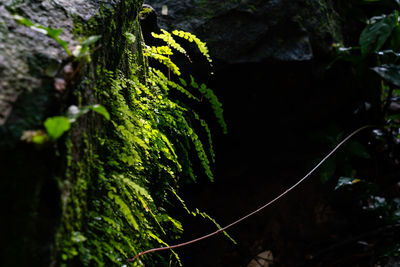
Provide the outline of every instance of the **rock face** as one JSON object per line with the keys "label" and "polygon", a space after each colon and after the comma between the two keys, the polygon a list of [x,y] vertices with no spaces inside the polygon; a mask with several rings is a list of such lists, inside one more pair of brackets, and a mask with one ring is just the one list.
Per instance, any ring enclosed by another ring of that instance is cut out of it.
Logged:
{"label": "rock face", "polygon": [[[94,17],[100,8],[100,2],[92,1],[58,1],[39,1],[32,3],[28,3],[17,1],[3,1],[0,5],[0,75],[1,79],[0,86],[0,128],[2,125],[2,132],[7,131],[5,124],[13,124],[12,135],[20,136],[22,128],[36,127],[42,122],[51,97],[54,93],[53,81],[52,77],[46,77],[46,70],[49,66],[53,68],[52,72],[57,72],[61,65],[63,60],[68,56],[65,50],[53,39],[44,33],[19,24],[13,19],[12,15],[17,14],[40,25],[54,29],[63,29],[59,37],[71,46],[78,44],[73,34],[74,21],[87,21]],[[30,105],[35,106],[34,110],[27,110]],[[16,104],[16,102],[26,102],[23,104]],[[31,125],[20,125],[26,123]]]}
{"label": "rock face", "polygon": [[45,117],[61,111],[60,98],[65,98],[66,86],[57,87],[56,81],[66,82],[62,79],[58,80],[68,55],[62,46],[44,32],[17,23],[12,15],[17,14],[33,22],[52,29],[63,29],[59,37],[72,47],[78,43],[73,34],[74,21],[87,21],[95,16],[100,7],[100,3],[93,1],[1,1],[0,7],[0,165],[2,179],[0,193],[3,200],[1,206],[5,213],[1,226],[1,236],[10,242],[0,244],[1,266],[49,265],[54,243],[54,235],[60,219],[59,190],[53,175],[62,169],[50,148],[35,149],[19,140],[24,131],[41,128]]}
{"label": "rock face", "polygon": [[146,2],[153,6],[158,13],[160,26],[169,29],[180,29],[198,34],[210,46],[213,58],[228,63],[261,62],[266,60],[289,61],[306,61],[312,59],[315,53],[329,53],[334,42],[340,42],[340,28],[338,24],[338,16],[334,10],[331,1],[302,0],[292,1],[285,0],[263,1],[215,1],[211,0],[199,1],[186,0],[184,1],[150,0]]}
{"label": "rock face", "polygon": [[[61,259],[68,262],[69,252],[63,249],[65,255],[61,256],[62,242],[72,240],[67,236],[76,218],[68,222],[65,214],[70,207],[77,175],[65,162],[65,153],[71,156],[70,163],[75,164],[80,162],[84,154],[82,150],[82,129],[90,134],[94,127],[98,127],[98,120],[87,118],[81,121],[69,140],[74,151],[66,151],[65,144],[48,143],[40,146],[21,140],[24,132],[29,135],[29,131],[43,129],[43,122],[47,117],[65,114],[68,106],[97,104],[92,85],[87,81],[95,76],[96,68],[87,61],[74,60],[67,50],[73,51],[74,47],[90,35],[101,35],[101,40],[97,43],[95,59],[97,65],[103,64],[111,69],[115,68],[125,46],[125,39],[121,31],[131,31],[142,3],[138,1],[57,0],[31,1],[6,0],[0,2],[0,166],[1,174],[0,189],[2,216],[0,235],[3,241],[0,245],[0,266],[59,266]],[[63,234],[60,233],[60,224],[70,224]],[[75,266],[81,266],[82,261],[75,260]],[[21,25],[17,20],[23,20]],[[81,197],[86,195],[84,190]],[[135,35],[141,31],[136,30]]]}

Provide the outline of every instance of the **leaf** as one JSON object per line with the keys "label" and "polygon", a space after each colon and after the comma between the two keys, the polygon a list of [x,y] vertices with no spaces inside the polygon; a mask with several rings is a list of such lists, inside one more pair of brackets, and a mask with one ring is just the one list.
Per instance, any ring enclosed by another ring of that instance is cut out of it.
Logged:
{"label": "leaf", "polygon": [[104,117],[105,119],[110,120],[110,115],[106,108],[101,105],[97,104],[94,105],[93,105],[82,107],[80,108],[74,105],[71,105],[68,109],[68,115],[67,115],[71,123],[75,122],[79,117],[85,114],[91,110],[98,113]]}
{"label": "leaf", "polygon": [[16,15],[12,15],[12,18],[18,22],[20,24],[30,27],[35,25],[34,23],[27,19],[19,15],[15,14]]}
{"label": "leaf", "polygon": [[39,24],[36,24],[31,21],[30,20],[19,15],[12,15],[13,19],[17,21],[18,23],[26,26],[31,28],[31,29],[46,35],[51,38],[55,40],[57,42],[62,46],[69,56],[72,55],[72,54],[68,47],[68,43],[62,40],[58,37],[61,33],[63,29],[55,29],[47,27],[45,27]]}
{"label": "leaf", "polygon": [[70,128],[70,122],[68,118],[67,117],[59,116],[54,116],[56,117],[51,117],[46,119],[44,123],[44,125],[48,134],[53,141],[57,140],[59,138],[63,135],[63,133],[69,130]]}
{"label": "leaf", "polygon": [[212,108],[214,112],[215,117],[217,118],[218,122],[220,125],[224,134],[227,134],[228,130],[227,131],[227,127],[223,114],[223,110],[221,102],[219,101],[217,97],[211,89],[207,88],[207,86],[203,83],[199,86],[192,75],[190,75],[191,81],[191,86],[199,90],[202,95],[206,98],[211,105]]}
{"label": "leaf", "polygon": [[133,215],[131,210],[121,197],[115,194],[111,191],[108,192],[108,197],[111,199],[113,199],[115,203],[119,206],[121,212],[127,221],[135,230],[139,230],[139,226],[136,220]]}
{"label": "leaf", "polygon": [[393,13],[378,21],[374,23],[367,25],[364,29],[360,36],[359,42],[361,49],[362,55],[366,55],[370,52],[374,52],[380,50],[388,38],[391,34],[392,30],[396,27],[398,19],[398,12],[394,11]]}
{"label": "leaf", "polygon": [[48,135],[45,134],[41,135],[43,134],[38,134],[32,137],[32,142],[39,145],[43,144],[47,142],[48,142],[49,138]]}
{"label": "leaf", "polygon": [[379,76],[388,82],[393,84],[397,86],[400,86],[400,66],[398,65],[389,64],[385,64],[383,65],[374,67],[374,68],[371,69],[376,72]]}
{"label": "leaf", "polygon": [[163,29],[161,29],[162,34],[157,34],[153,32],[151,33],[154,38],[162,39],[164,41],[170,46],[177,50],[179,52],[185,55],[187,55],[187,53],[185,49],[178,43],[175,40],[170,33]]}
{"label": "leaf", "polygon": [[136,36],[129,32],[125,32],[124,34],[125,38],[129,41],[128,42],[132,44],[133,42],[134,44],[136,40]]}
{"label": "leaf", "polygon": [[42,27],[44,26],[40,27],[41,28],[46,30],[47,32],[47,36],[48,36],[54,39],[57,39],[60,34],[61,34],[62,30],[63,29],[54,29],[46,27]]}
{"label": "leaf", "polygon": [[183,31],[177,30],[175,30],[171,33],[173,34],[180,37],[185,39],[191,42],[195,41],[194,42],[197,46],[199,50],[206,58],[209,63],[213,62],[212,61],[211,57],[210,57],[208,49],[206,43],[202,42],[197,36],[191,33]]}
{"label": "leaf", "polygon": [[356,179],[348,177],[340,177],[337,184],[335,188],[335,190],[338,190],[340,188],[348,185],[352,185],[361,181],[360,179]]}
{"label": "leaf", "polygon": [[98,41],[101,37],[101,35],[92,35],[94,36],[90,36],[81,43],[82,46],[89,46],[93,44]]}
{"label": "leaf", "polygon": [[89,106],[90,109],[96,112],[104,117],[105,119],[110,120],[110,115],[109,113],[104,106],[97,104]]}
{"label": "leaf", "polygon": [[362,158],[369,159],[371,157],[365,148],[361,143],[354,141],[350,142],[349,142],[346,147],[349,152],[354,155]]}
{"label": "leaf", "polygon": [[198,89],[199,87],[198,83],[195,81],[193,76],[191,75],[190,74],[191,82],[191,86],[194,88]]}
{"label": "leaf", "polygon": [[393,30],[391,34],[390,45],[391,48],[397,50],[400,46],[400,25],[396,25],[396,26]]}
{"label": "leaf", "polygon": [[179,79],[181,83],[184,87],[187,87],[187,83],[183,78],[179,78]]}

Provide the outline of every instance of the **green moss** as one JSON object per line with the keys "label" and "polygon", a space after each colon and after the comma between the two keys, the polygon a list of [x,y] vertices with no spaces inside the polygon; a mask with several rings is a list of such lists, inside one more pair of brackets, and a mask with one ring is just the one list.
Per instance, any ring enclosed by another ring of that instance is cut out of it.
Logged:
{"label": "green moss", "polygon": [[[106,107],[112,118],[108,121],[93,113],[83,116],[75,122],[65,141],[65,177],[59,179],[59,184],[62,195],[62,221],[56,238],[57,250],[56,261],[65,266],[104,266],[125,265],[127,259],[144,250],[164,245],[178,238],[183,230],[181,224],[169,215],[167,210],[171,208],[171,203],[181,200],[176,194],[180,179],[189,173],[185,179],[195,179],[190,154],[196,152],[206,174],[212,179],[208,157],[213,157],[210,132],[206,123],[195,113],[181,102],[175,101],[169,96],[169,89],[178,87],[171,81],[167,81],[162,73],[148,67],[142,53],[142,39],[137,16],[141,2],[131,1],[124,1],[119,10],[111,11],[106,8],[100,10],[99,22],[91,22],[87,31],[80,24],[74,32],[87,35],[102,34],[101,48],[93,54],[90,62],[82,67],[82,81],[74,95],[80,106],[97,103]],[[170,260],[159,254],[146,255],[141,261],[136,261],[133,266],[166,266],[173,262],[180,265],[178,254],[171,253]],[[202,126],[206,131],[211,153],[206,152],[195,129]],[[96,25],[107,25],[101,33]]]}
{"label": "green moss", "polygon": [[[307,0],[306,3],[309,8],[303,10],[310,11],[301,16],[308,22],[304,24],[307,28],[308,26],[307,24],[315,25],[319,25],[316,29],[316,36],[322,44],[325,40],[331,43],[336,42],[341,42],[342,40],[341,28],[339,22],[340,18],[334,8],[333,3],[329,0]],[[325,46],[329,47],[329,43]]]}

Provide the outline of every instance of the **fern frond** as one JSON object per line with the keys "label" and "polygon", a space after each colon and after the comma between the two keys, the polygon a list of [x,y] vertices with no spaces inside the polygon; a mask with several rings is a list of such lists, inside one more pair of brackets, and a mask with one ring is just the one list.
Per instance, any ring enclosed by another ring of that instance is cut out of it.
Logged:
{"label": "fern frond", "polygon": [[124,216],[125,218],[128,222],[135,230],[139,230],[139,226],[138,223],[134,217],[130,208],[129,207],[121,197],[115,194],[111,191],[108,192],[108,197],[111,199],[113,199],[116,205],[119,206],[120,209],[119,209]]}
{"label": "fern frond", "polygon": [[[206,213],[204,212],[200,212],[197,208],[196,210],[196,214],[197,214],[204,218],[209,220],[219,229],[223,228],[217,223],[215,219],[214,219]],[[235,244],[237,244],[237,242],[225,231],[223,231],[223,234],[230,240]]]}
{"label": "fern frond", "polygon": [[144,53],[142,54],[146,57],[149,57],[154,59],[158,61],[169,68],[172,72],[178,76],[182,75],[181,74],[179,67],[174,63],[172,61],[169,57],[162,55],[164,54],[155,53],[158,49],[154,47],[145,46]]}
{"label": "fern frond", "polygon": [[154,38],[157,38],[162,40],[166,42],[168,46],[170,46],[177,50],[179,52],[185,55],[187,55],[187,53],[185,49],[178,43],[175,40],[169,32],[161,28],[162,34],[151,33]]}
{"label": "fern frond", "polygon": [[221,102],[219,101],[217,97],[211,89],[207,88],[207,86],[203,83],[199,86],[197,82],[195,81],[193,76],[190,76],[191,80],[191,86],[194,88],[198,89],[203,96],[209,101],[213,110],[214,114],[218,121],[225,135],[227,132],[227,126],[223,116],[223,110]]}
{"label": "fern frond", "polygon": [[168,46],[147,46],[146,48],[149,53],[152,53],[162,55],[173,55],[173,53],[170,47]]}
{"label": "fern frond", "polygon": [[[147,232],[147,235],[151,238],[155,240],[160,244],[164,246],[168,246],[168,244],[164,241],[154,234],[150,232]],[[179,265],[179,266],[183,266],[179,257],[177,253],[173,250],[170,251],[173,253],[173,254]]]}
{"label": "fern frond", "polygon": [[192,111],[195,117],[198,121],[200,121],[201,126],[203,127],[207,135],[208,139],[209,151],[211,158],[212,162],[215,163],[215,154],[214,152],[212,139],[211,132],[208,126],[208,125],[205,120],[201,119],[198,114],[193,111]]}
{"label": "fern frond", "polygon": [[199,102],[201,101],[186,89],[178,84],[168,79],[161,71],[154,69],[154,73],[165,83],[172,88],[173,88],[185,95],[190,99],[191,99],[195,100]]}
{"label": "fern frond", "polygon": [[212,60],[209,54],[209,51],[207,46],[205,42],[203,42],[195,35],[189,32],[187,32],[180,30],[175,30],[171,33],[173,34],[180,37],[185,39],[189,41],[190,42],[194,42],[197,46],[199,50],[206,58],[209,63],[212,63]]}
{"label": "fern frond", "polygon": [[[181,204],[188,214],[190,214],[194,216],[200,215],[201,217],[209,220],[219,229],[223,228],[217,223],[215,219],[214,219],[206,213],[205,212],[201,212],[197,207],[195,211],[190,211],[183,199],[178,195],[175,189],[171,187],[170,189],[172,193],[177,199]],[[229,239],[235,244],[237,244],[237,242],[225,231],[223,231],[224,235]]]}
{"label": "fern frond", "polygon": [[193,129],[189,125],[185,118],[182,115],[182,117],[178,119],[180,123],[180,127],[183,129],[186,129],[185,134],[190,137],[191,142],[192,142],[197,153],[197,155],[204,169],[204,171],[207,176],[210,180],[210,181],[214,181],[214,179],[213,174],[210,167],[210,163],[201,141],[198,136]]}

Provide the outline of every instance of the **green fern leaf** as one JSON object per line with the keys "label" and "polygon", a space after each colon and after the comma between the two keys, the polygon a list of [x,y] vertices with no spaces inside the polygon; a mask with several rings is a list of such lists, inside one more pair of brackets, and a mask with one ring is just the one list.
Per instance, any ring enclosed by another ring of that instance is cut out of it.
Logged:
{"label": "green fern leaf", "polygon": [[226,123],[224,119],[222,105],[220,101],[219,101],[217,97],[211,89],[207,88],[207,87],[204,83],[199,86],[195,81],[193,76],[190,76],[191,80],[191,86],[198,89],[203,96],[209,101],[214,112],[214,114],[218,121],[222,129],[224,134],[227,134],[227,127]]}
{"label": "green fern leaf", "polygon": [[173,34],[180,37],[185,39],[189,41],[190,42],[194,42],[197,46],[199,50],[206,58],[208,62],[212,63],[212,60],[209,54],[209,51],[207,46],[205,42],[203,42],[195,35],[191,33],[179,30],[175,30],[171,33]]}

